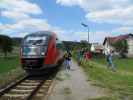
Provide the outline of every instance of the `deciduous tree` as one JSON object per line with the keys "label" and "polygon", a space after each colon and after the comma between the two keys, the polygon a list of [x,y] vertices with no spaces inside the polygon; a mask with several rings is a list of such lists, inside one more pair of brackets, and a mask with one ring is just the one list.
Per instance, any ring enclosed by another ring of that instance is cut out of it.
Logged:
{"label": "deciduous tree", "polygon": [[119,51],[119,53],[122,58],[126,57],[126,55],[124,55],[128,52],[127,48],[128,50],[128,45],[126,40],[121,40],[119,41],[118,41],[112,44],[114,48],[115,48],[118,53]]}
{"label": "deciduous tree", "polygon": [[0,50],[4,53],[5,57],[7,57],[7,53],[10,52],[12,52],[13,48],[13,47],[12,43],[13,45],[12,40],[9,36],[1,35],[0,36]]}

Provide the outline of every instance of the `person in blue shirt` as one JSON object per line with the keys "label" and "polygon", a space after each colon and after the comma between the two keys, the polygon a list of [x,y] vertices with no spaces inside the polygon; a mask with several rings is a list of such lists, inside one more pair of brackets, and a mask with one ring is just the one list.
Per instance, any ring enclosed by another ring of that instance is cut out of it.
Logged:
{"label": "person in blue shirt", "polygon": [[108,66],[108,68],[111,68],[113,70],[111,71],[116,71],[116,69],[113,63],[112,57],[113,55],[113,51],[111,50],[107,53],[106,57],[107,56],[106,58]]}

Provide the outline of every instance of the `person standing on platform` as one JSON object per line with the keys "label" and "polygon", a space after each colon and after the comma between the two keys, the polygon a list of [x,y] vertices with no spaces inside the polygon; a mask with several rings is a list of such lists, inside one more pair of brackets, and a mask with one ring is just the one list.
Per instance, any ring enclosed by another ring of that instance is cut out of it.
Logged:
{"label": "person standing on platform", "polygon": [[65,51],[64,58],[64,66],[67,71],[70,70],[70,66],[71,56],[72,56],[70,52],[68,50],[66,53]]}

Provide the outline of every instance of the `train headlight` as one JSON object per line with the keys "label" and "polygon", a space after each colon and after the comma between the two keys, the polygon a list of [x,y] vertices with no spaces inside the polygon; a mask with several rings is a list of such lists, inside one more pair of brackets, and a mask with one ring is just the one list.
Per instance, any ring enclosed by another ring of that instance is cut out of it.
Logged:
{"label": "train headlight", "polygon": [[42,52],[41,55],[44,55],[46,53]]}
{"label": "train headlight", "polygon": [[43,47],[41,50],[41,55],[45,55],[46,51],[46,47]]}

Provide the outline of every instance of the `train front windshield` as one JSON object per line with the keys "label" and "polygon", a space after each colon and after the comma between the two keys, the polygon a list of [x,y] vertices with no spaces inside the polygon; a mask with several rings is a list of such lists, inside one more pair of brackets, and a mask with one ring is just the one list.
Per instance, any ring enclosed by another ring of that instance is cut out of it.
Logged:
{"label": "train front windshield", "polygon": [[37,57],[45,55],[47,49],[48,41],[48,36],[46,35],[40,35],[36,34],[38,35],[29,35],[24,38],[22,49],[22,55],[25,57],[31,56],[29,57],[34,56],[34,57],[37,56],[35,57],[39,56]]}
{"label": "train front windshield", "polygon": [[29,45],[42,45],[46,44],[47,40],[47,36],[43,35],[30,35],[32,36],[27,36],[24,41],[24,44]]}

